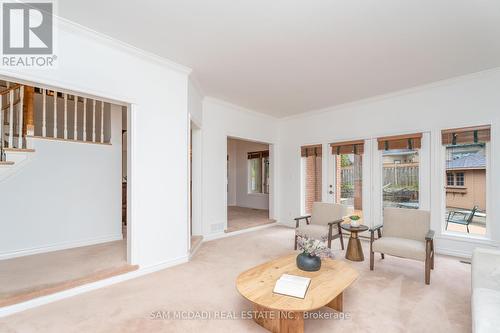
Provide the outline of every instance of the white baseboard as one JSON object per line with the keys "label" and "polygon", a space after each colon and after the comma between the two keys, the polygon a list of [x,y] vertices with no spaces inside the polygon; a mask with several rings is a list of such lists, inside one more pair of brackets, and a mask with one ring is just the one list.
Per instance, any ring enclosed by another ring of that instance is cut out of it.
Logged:
{"label": "white baseboard", "polygon": [[89,239],[75,241],[65,242],[38,247],[5,252],[0,253],[0,260],[2,260],[25,256],[56,251],[92,245],[120,240],[124,239],[121,232],[118,234],[101,237]]}
{"label": "white baseboard", "polygon": [[33,299],[28,301],[5,307],[0,308],[0,318],[5,317],[20,312],[43,305],[74,296],[122,282],[136,278],[158,271],[177,265],[188,262],[188,255],[180,257],[143,268],[139,268],[138,270],[127,273],[91,283],[67,290],[49,295]]}
{"label": "white baseboard", "polygon": [[189,259],[191,259],[195,254],[201,246],[203,242],[204,239],[203,236],[201,236],[202,238],[200,242],[198,242],[198,243],[195,247],[190,249]]}

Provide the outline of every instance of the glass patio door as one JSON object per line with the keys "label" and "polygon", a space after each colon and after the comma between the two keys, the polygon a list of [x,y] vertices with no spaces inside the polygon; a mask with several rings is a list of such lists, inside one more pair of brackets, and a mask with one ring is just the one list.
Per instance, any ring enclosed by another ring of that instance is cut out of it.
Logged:
{"label": "glass patio door", "polygon": [[333,202],[345,205],[351,208],[354,215],[363,216],[363,190],[363,164],[364,144],[363,140],[344,142],[331,144],[331,152],[333,156],[333,171],[332,184],[329,184],[329,190],[333,197]]}

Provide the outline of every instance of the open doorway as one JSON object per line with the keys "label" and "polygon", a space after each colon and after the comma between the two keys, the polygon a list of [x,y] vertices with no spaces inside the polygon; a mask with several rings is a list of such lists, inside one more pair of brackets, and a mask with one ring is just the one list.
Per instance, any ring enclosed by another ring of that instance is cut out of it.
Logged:
{"label": "open doorway", "polygon": [[270,145],[266,143],[255,142],[234,138],[228,137],[227,142],[227,225],[226,232],[233,232],[264,225],[275,222],[270,216],[269,210],[270,204],[271,172]]}
{"label": "open doorway", "polygon": [[11,305],[132,271],[139,267],[128,264],[127,249],[127,202],[127,146],[126,133],[128,108],[100,98],[83,94],[31,84],[0,80],[1,99],[0,118],[0,177],[2,212],[0,239],[0,271],[5,273],[0,274],[0,307]]}

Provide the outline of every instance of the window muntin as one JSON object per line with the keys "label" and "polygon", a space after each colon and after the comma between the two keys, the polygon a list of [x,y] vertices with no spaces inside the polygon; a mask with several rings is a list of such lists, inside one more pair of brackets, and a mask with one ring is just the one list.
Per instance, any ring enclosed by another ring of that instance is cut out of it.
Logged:
{"label": "window muntin", "polygon": [[447,172],[447,186],[453,186],[455,185],[455,181],[454,181],[455,179],[454,174],[451,172]]}
{"label": "window muntin", "polygon": [[465,186],[465,179],[464,172],[457,172],[459,173],[455,173],[456,185],[457,186]]}

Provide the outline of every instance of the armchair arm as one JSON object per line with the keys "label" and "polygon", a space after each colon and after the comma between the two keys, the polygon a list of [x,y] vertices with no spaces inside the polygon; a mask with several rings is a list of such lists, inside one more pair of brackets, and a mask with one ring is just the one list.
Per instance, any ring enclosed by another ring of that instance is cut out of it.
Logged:
{"label": "armchair arm", "polygon": [[339,219],[331,222],[328,222],[329,227],[331,225],[339,224],[343,222],[345,220],[343,219]]}
{"label": "armchair arm", "polygon": [[296,228],[300,227],[299,226],[299,223],[300,221],[305,219],[306,220],[306,224],[309,224],[309,220],[311,216],[312,215],[306,215],[304,216],[303,216],[295,218],[294,219],[296,222]]}
{"label": "armchair arm", "polygon": [[431,240],[433,240],[435,232],[433,230],[429,230],[425,237],[426,241]]}
{"label": "armchair arm", "polygon": [[373,233],[374,232],[381,229],[383,227],[382,223],[381,225],[378,225],[373,227],[368,230]]}

